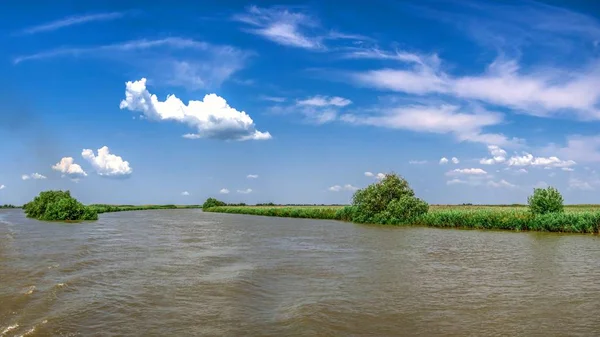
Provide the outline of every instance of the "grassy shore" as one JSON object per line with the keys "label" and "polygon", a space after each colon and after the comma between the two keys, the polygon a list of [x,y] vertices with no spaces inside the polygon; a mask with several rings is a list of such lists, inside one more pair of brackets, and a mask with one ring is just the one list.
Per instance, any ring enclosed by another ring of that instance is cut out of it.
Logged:
{"label": "grassy shore", "polygon": [[125,211],[152,210],[167,209],[194,209],[201,208],[201,205],[151,205],[121,205],[99,204],[92,204],[87,207],[93,208],[97,213],[121,212]]}
{"label": "grassy shore", "polygon": [[[400,223],[393,220],[383,224],[396,225],[412,225],[445,228],[480,229],[559,232],[578,233],[598,233],[600,228],[600,205],[566,205],[564,213],[540,215],[533,215],[525,205],[431,205],[428,213],[413,220],[409,223]],[[349,220],[348,213],[352,209],[341,206],[221,206],[207,209],[204,211],[213,212],[283,217],[340,220],[345,221]]]}

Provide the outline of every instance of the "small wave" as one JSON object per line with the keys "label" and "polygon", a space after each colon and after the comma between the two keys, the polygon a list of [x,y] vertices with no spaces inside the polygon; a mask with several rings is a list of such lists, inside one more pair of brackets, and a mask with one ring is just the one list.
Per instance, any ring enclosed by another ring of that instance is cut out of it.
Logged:
{"label": "small wave", "polygon": [[53,269],[58,267],[61,265],[58,263],[53,263],[55,264],[50,264],[52,265],[48,266],[48,269]]}
{"label": "small wave", "polygon": [[22,337],[27,336],[35,332],[36,328],[35,326],[33,327],[22,334],[17,337]]}
{"label": "small wave", "polygon": [[17,324],[13,324],[15,325],[11,325],[5,328],[0,334],[0,336],[4,336],[7,333],[19,327],[19,325]]}
{"label": "small wave", "polygon": [[29,295],[33,293],[36,288],[35,286],[30,286],[24,294],[27,295]]}

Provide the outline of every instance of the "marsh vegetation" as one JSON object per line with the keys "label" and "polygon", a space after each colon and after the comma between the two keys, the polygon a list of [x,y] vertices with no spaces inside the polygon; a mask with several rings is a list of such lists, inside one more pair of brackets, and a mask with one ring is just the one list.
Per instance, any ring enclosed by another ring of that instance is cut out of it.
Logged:
{"label": "marsh vegetation", "polygon": [[351,206],[216,206],[203,209],[209,212],[216,212],[285,217],[338,220],[365,223],[391,225],[412,225],[445,228],[509,230],[583,233],[598,233],[600,228],[600,205],[563,205],[563,199],[558,190],[552,187],[544,189],[535,189],[527,201],[528,205],[429,205],[424,201],[417,198],[405,179],[395,174],[388,174],[382,180],[356,192],[353,197]]}

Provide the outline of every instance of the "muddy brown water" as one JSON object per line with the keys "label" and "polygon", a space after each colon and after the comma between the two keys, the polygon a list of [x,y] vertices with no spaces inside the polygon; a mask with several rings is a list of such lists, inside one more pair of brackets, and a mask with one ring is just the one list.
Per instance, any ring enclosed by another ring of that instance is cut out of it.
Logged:
{"label": "muddy brown water", "polygon": [[20,210],[0,210],[0,336],[600,336],[600,238],[596,236],[365,226],[339,222],[208,213],[197,210],[159,210],[103,214],[97,222],[78,224],[45,223],[25,218]]}

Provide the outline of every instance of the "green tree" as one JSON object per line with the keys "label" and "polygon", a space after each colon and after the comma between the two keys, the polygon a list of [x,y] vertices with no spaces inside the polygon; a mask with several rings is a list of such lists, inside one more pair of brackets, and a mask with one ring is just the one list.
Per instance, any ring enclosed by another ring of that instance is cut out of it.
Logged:
{"label": "green tree", "polygon": [[228,205],[225,202],[218,200],[214,198],[208,198],[204,203],[202,206],[202,209],[207,209],[213,207],[224,206]]}
{"label": "green tree", "polygon": [[89,220],[97,220],[98,216],[95,209],[85,206],[70,195],[70,191],[43,191],[31,201],[23,206],[24,211],[27,217],[43,220],[47,220],[51,221],[55,220],[64,221]]}
{"label": "green tree", "polygon": [[420,199],[415,197],[415,193],[404,178],[394,173],[387,174],[378,182],[370,185],[363,189],[358,190],[353,196],[352,205],[340,212],[340,218],[359,222],[392,223],[406,222],[428,212],[428,204]]}
{"label": "green tree", "polygon": [[542,188],[535,188],[533,194],[528,197],[528,203],[530,211],[535,214],[559,213],[564,211],[563,198],[559,191],[553,187],[548,187],[544,189]]}

